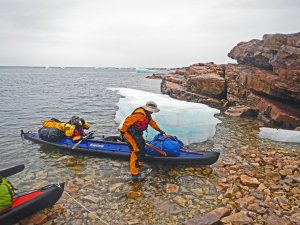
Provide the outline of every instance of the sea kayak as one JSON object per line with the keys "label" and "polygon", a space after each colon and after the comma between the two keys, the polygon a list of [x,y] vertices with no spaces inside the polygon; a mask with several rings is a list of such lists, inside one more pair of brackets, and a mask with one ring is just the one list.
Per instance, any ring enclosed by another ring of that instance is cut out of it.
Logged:
{"label": "sea kayak", "polygon": [[[43,145],[51,146],[62,149],[69,150],[69,152],[86,153],[93,154],[101,156],[115,156],[129,159],[130,153],[129,145],[125,142],[119,142],[115,136],[109,136],[103,135],[94,139],[89,139],[81,141],[80,143],[76,142],[69,138],[63,138],[62,140],[55,142],[51,142],[43,140],[39,137],[38,133],[32,132],[26,132],[26,133],[21,130],[21,134],[24,138]],[[211,151],[197,151],[186,152],[188,151],[181,151],[179,155],[175,157],[167,156],[159,156],[146,154],[145,161],[159,162],[164,164],[187,165],[210,165],[214,163],[218,160],[220,153]]]}
{"label": "sea kayak", "polygon": [[51,206],[57,202],[61,197],[64,190],[64,183],[59,184],[52,184],[44,187],[40,189],[20,196],[14,197],[13,202],[11,207],[0,212],[0,225],[11,225],[16,223],[20,220],[33,214],[43,209]]}

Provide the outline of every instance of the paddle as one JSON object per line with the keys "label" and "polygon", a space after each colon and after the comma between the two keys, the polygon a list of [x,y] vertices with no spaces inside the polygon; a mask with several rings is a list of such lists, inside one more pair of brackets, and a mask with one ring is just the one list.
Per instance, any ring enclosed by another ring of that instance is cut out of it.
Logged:
{"label": "paddle", "polygon": [[23,169],[24,171],[25,166],[26,165],[23,164],[19,165],[5,169],[0,171],[0,176],[4,177],[8,177],[22,171]]}
{"label": "paddle", "polygon": [[146,143],[146,145],[154,150],[159,153],[163,156],[167,156],[166,151],[165,153],[162,149],[155,147],[157,146],[151,145],[153,144]]}
{"label": "paddle", "polygon": [[[190,150],[186,148],[181,148],[180,151],[194,154],[203,155],[203,153],[191,150]],[[203,151],[205,150],[201,150],[199,151]]]}
{"label": "paddle", "polygon": [[96,132],[94,131],[92,131],[88,133],[89,134],[84,137],[79,141],[75,144],[74,144],[72,148],[71,147],[72,150],[76,148],[82,141],[92,138],[94,133]]}

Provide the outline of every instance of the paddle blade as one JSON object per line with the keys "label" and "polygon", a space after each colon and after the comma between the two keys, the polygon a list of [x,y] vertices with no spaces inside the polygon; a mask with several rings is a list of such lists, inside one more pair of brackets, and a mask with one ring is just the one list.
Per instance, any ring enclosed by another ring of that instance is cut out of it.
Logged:
{"label": "paddle blade", "polygon": [[25,166],[24,164],[22,164],[12,167],[6,169],[0,170],[0,176],[4,177],[8,177],[24,170]]}

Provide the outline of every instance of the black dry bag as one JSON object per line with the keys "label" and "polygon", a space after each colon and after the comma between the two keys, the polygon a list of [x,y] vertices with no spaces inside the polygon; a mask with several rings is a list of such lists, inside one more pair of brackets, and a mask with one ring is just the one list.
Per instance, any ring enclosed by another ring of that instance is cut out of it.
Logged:
{"label": "black dry bag", "polygon": [[42,140],[53,142],[56,142],[60,140],[65,137],[64,133],[61,131],[55,128],[46,128],[42,127],[44,128],[40,128],[38,132],[39,136]]}

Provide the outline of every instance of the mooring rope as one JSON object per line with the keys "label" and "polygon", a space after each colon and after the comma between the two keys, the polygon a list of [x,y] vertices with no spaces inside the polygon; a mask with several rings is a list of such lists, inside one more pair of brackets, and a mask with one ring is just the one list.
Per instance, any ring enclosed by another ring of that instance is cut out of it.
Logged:
{"label": "mooring rope", "polygon": [[78,201],[73,197],[66,191],[61,188],[59,184],[54,184],[65,192],[63,193],[65,193],[75,202],[84,209],[88,212],[94,214],[96,218],[100,220],[103,224],[108,225],[109,225],[108,223],[103,220],[98,216],[96,212],[93,212],[91,211],[86,207]]}

